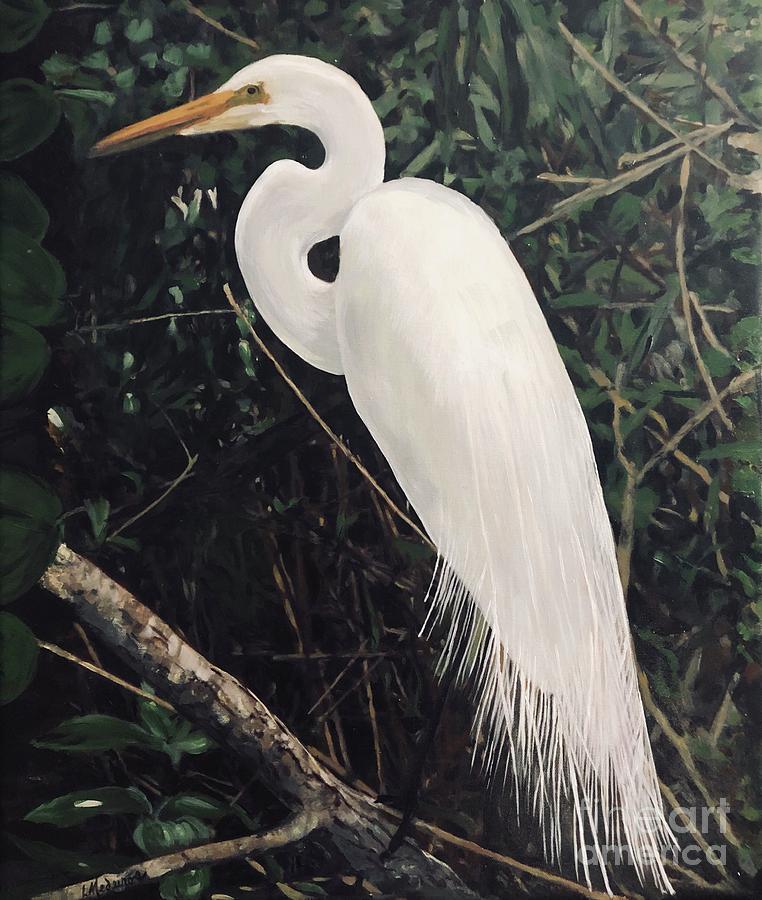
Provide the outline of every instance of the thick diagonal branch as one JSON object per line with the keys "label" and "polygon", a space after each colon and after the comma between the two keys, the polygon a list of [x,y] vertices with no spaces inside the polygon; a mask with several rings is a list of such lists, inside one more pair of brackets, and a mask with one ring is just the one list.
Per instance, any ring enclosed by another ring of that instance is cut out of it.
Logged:
{"label": "thick diagonal branch", "polygon": [[448,892],[450,897],[474,897],[449,867],[408,841],[389,859],[380,858],[396,829],[396,820],[366,796],[342,783],[316,760],[275,715],[249,689],[205,659],[147,607],[88,560],[62,545],[42,579],[43,587],[72,604],[78,616],[181,713],[240,756],[253,761],[259,777],[297,817],[306,813],[315,827],[321,827],[350,865],[383,889],[397,894],[421,886]]}
{"label": "thick diagonal branch", "polygon": [[319,814],[302,811],[280,826],[262,834],[248,836],[186,849],[154,858],[132,865],[118,873],[106,874],[39,895],[32,900],[80,900],[87,897],[96,897],[112,893],[119,893],[161,878],[169,874],[177,874],[191,869],[255,855],[296,843],[322,825],[322,819]]}

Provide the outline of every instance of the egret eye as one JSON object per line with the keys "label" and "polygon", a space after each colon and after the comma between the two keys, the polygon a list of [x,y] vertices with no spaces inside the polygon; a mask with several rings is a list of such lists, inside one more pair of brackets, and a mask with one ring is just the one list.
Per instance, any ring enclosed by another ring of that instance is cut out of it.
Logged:
{"label": "egret eye", "polygon": [[256,96],[259,92],[259,86],[255,85],[249,85],[246,89],[246,93],[250,96]]}

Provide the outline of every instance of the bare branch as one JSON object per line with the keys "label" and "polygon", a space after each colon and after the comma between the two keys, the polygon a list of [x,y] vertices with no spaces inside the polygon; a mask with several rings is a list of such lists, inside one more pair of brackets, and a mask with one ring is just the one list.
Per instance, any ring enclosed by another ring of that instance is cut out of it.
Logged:
{"label": "bare branch", "polygon": [[205,659],[147,607],[95,565],[62,545],[41,581],[43,586],[72,605],[79,617],[181,713],[240,756],[254,763],[258,776],[290,810],[319,816],[332,843],[349,863],[383,889],[402,894],[414,884],[452,892],[453,898],[474,896],[444,863],[421,851],[412,841],[406,841],[390,859],[380,858],[396,829],[395,818],[378,807],[372,799],[345,785],[315,759],[255,695],[232,677]]}
{"label": "bare branch", "polygon": [[[667,455],[673,453],[685,437],[715,410],[715,401],[708,401],[691,416],[671,438],[667,439],[664,443],[646,462],[642,467],[638,475],[638,481],[641,482],[646,474]],[[735,377],[725,388],[718,392],[717,398],[720,403],[728,397],[748,390],[760,370],[756,368],[746,371]]]}
{"label": "bare branch", "polygon": [[692,322],[693,304],[688,285],[685,260],[685,204],[690,175],[690,155],[686,155],[682,163],[680,173],[680,184],[681,192],[677,210],[677,222],[675,236],[676,267],[679,281],[683,315],[689,343],[698,370],[719,416],[728,431],[733,431],[733,423],[725,412],[718,398],[717,391],[707,367],[700,353]]}
{"label": "bare branch", "polygon": [[295,844],[326,823],[327,814],[302,811],[277,828],[260,834],[195,847],[158,857],[130,866],[118,873],[101,875],[92,879],[38,895],[32,900],[79,900],[86,897],[98,897],[127,890],[159,879],[169,874],[177,874],[197,867],[219,864],[230,860],[242,858]]}
{"label": "bare branch", "polygon": [[[649,176],[667,164],[682,158],[693,148],[680,145],[671,151],[654,159],[649,160],[610,179],[601,184],[595,184],[578,192],[554,205],[549,213],[517,231],[513,236],[519,236],[533,232],[545,225],[566,217],[581,205],[615,193]],[[719,136],[731,128],[734,123],[729,121],[696,138],[695,143],[703,142]]]}
{"label": "bare branch", "polygon": [[686,69],[696,75],[710,93],[716,97],[730,114],[740,122],[751,127],[756,127],[747,114],[743,112],[730,95],[708,72],[702,69],[692,57],[682,52],[672,38],[664,31],[660,31],[648,18],[635,0],[624,0],[624,4],[632,15],[647,31],[655,40],[665,45],[680,64]]}
{"label": "bare branch", "polygon": [[675,128],[672,124],[657,113],[644,101],[630,90],[621,80],[598,61],[577,38],[573,36],[563,22],[559,22],[559,31],[575,53],[590,66],[611,86],[620,93],[636,108],[695,153],[707,163],[723,173],[735,187],[746,187],[746,179],[733,172],[719,160],[706,153],[692,137],[683,134]]}
{"label": "bare branch", "polygon": [[185,0],[184,6],[190,14],[196,17],[214,29],[235,41],[245,45],[255,51],[259,51],[260,47],[258,43],[252,39],[229,29],[217,20],[210,16],[204,11],[187,0]]}

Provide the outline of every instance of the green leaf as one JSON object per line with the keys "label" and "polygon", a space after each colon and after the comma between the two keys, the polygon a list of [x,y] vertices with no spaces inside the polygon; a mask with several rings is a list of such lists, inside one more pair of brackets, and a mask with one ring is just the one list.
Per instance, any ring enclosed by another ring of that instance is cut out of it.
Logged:
{"label": "green leaf", "polygon": [[58,544],[57,521],[62,511],[60,502],[47,484],[33,476],[11,469],[0,469],[0,545],[4,549],[0,558],[0,602],[5,604],[17,598],[35,584],[47,566]]}
{"label": "green leaf", "polygon": [[0,160],[5,161],[16,159],[28,152],[48,138],[57,125],[60,115],[60,108],[56,97],[49,88],[27,79],[16,78],[0,83]]}
{"label": "green leaf", "polygon": [[189,816],[213,822],[217,822],[226,817],[237,817],[248,831],[254,831],[258,826],[257,820],[251,816],[238,804],[231,804],[205,794],[194,793],[177,795],[168,799],[158,814],[163,819],[177,819]]}
{"label": "green leaf", "polygon": [[325,890],[319,885],[312,882],[293,882],[293,887],[302,893],[307,895],[324,897],[328,895]]}
{"label": "green leaf", "polygon": [[42,376],[49,362],[50,350],[46,340],[37,330],[26,324],[10,318],[4,318],[0,324],[0,406],[10,406],[16,404],[32,391]]}
{"label": "green leaf", "polygon": [[3,313],[32,325],[50,324],[60,312],[59,300],[63,295],[66,285],[64,273],[58,261],[29,236],[15,228],[5,226],[0,229],[0,297]]}
{"label": "green leaf", "polygon": [[0,5],[0,52],[8,53],[18,50],[33,40],[50,14],[50,10],[43,0],[1,0]]}
{"label": "green leaf", "polygon": [[746,461],[762,465],[762,445],[758,440],[750,441],[729,442],[700,452],[698,458],[701,460],[724,459],[730,459]]}
{"label": "green leaf", "polygon": [[762,316],[750,316],[740,319],[731,329],[729,342],[732,349],[737,352],[748,351],[756,362],[762,362]]}
{"label": "green leaf", "polygon": [[81,101],[87,103],[100,103],[109,108],[113,106],[116,102],[116,97],[113,93],[106,91],[84,88],[66,88],[57,90],[57,95],[63,97]]}
{"label": "green leaf", "polygon": [[15,615],[5,612],[0,612],[0,704],[7,704],[14,700],[24,692],[33,679],[36,668],[38,649],[37,640],[28,627]]}
{"label": "green leaf", "polygon": [[148,856],[154,856],[181,849],[210,840],[214,835],[214,830],[199,819],[192,816],[185,816],[176,820],[168,821],[153,818],[145,819],[138,823],[133,832],[133,839],[138,847]]}
{"label": "green leaf", "polygon": [[141,723],[146,730],[156,737],[164,741],[171,739],[176,734],[176,727],[177,717],[154,702],[143,699],[139,699],[138,704],[138,713]]}
{"label": "green leaf", "polygon": [[45,739],[33,741],[34,746],[45,749],[68,752],[99,752],[124,749],[128,747],[139,746],[155,750],[163,750],[163,742],[147,732],[137,724],[111,716],[98,714],[92,714],[67,720],[58,725]]}
{"label": "green leaf", "polygon": [[37,863],[39,867],[60,876],[61,871],[75,874],[92,876],[105,872],[122,870],[135,861],[123,855],[105,854],[91,854],[75,850],[65,850],[40,841],[30,841],[8,833],[7,838],[26,856]]}
{"label": "green leaf", "polygon": [[142,20],[136,19],[131,20],[125,30],[125,35],[129,41],[138,43],[146,41],[153,37],[154,30],[152,21],[147,18]]}
{"label": "green leaf", "polygon": [[589,290],[583,290],[583,291],[565,294],[556,297],[551,300],[551,305],[555,309],[594,307],[602,305],[607,302],[607,298],[596,292]]}
{"label": "green leaf", "polygon": [[95,500],[85,499],[84,504],[91,526],[95,541],[99,544],[104,540],[110,511],[110,502],[105,498],[101,497]]}
{"label": "green leaf", "polygon": [[622,193],[617,198],[612,207],[608,217],[608,225],[620,235],[624,234],[641,221],[641,212],[642,202],[641,198],[635,196],[627,193]]}
{"label": "green leaf", "polygon": [[159,892],[163,900],[195,900],[204,896],[211,882],[211,876],[209,868],[202,868],[198,869],[191,869],[183,873],[167,875],[159,881]]}
{"label": "green leaf", "polygon": [[161,810],[161,816],[170,819],[188,816],[203,820],[217,821],[228,815],[236,814],[229,804],[208,795],[194,794],[180,794],[168,799]]}
{"label": "green leaf", "polygon": [[49,223],[49,214],[37,196],[26,184],[21,178],[9,172],[1,172],[0,177],[0,225],[10,225],[37,241],[41,241],[47,230]]}
{"label": "green leaf", "polygon": [[151,813],[151,804],[143,793],[135,788],[106,787],[85,791],[78,791],[61,796],[40,805],[26,815],[24,820],[42,824],[48,824],[58,827],[68,827],[80,824],[96,816],[103,815],[142,814]]}

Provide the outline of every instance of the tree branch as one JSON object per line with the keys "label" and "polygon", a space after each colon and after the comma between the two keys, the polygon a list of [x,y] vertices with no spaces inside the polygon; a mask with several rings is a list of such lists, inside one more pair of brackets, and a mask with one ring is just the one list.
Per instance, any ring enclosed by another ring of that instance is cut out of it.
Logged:
{"label": "tree branch", "polygon": [[[682,158],[694,148],[681,144],[669,152],[634,167],[602,183],[596,183],[555,204],[549,213],[515,232],[511,237],[516,237],[531,233],[545,225],[567,216],[581,205],[615,193],[649,176],[667,164]],[[731,128],[734,122],[730,121],[706,131],[702,130],[702,134],[695,137],[693,141],[695,145],[717,137]],[[670,141],[658,146],[664,148],[675,145]]]}
{"label": "tree branch", "polygon": [[323,825],[328,814],[303,811],[288,820],[282,825],[265,833],[203,845],[158,857],[130,866],[118,873],[101,875],[92,879],[38,895],[32,900],[81,900],[88,897],[99,897],[106,894],[122,892],[173,873],[177,874],[197,867],[216,864],[280,848],[298,842]]}
{"label": "tree branch", "polygon": [[748,187],[746,178],[733,172],[719,160],[706,153],[693,138],[678,131],[672,124],[657,113],[643,100],[631,91],[621,80],[598,61],[577,38],[573,36],[563,22],[559,22],[559,30],[576,55],[590,66],[615,90],[627,99],[629,103],[686,146],[707,163],[724,174],[734,187]]}
{"label": "tree branch", "polygon": [[677,61],[686,69],[696,75],[710,93],[716,97],[733,117],[751,127],[757,127],[749,117],[736,103],[725,89],[707,72],[702,70],[694,59],[681,51],[674,41],[666,32],[661,31],[650,21],[641,8],[634,0],[624,0],[624,4],[631,14],[645,29],[653,39],[667,46]]}
{"label": "tree branch", "polygon": [[396,829],[396,818],[378,807],[373,799],[345,785],[315,759],[255,695],[232,677],[205,659],[147,607],[88,560],[62,545],[41,581],[43,586],[72,605],[81,619],[180,712],[241,757],[254,763],[259,778],[293,813],[319,817],[336,849],[350,864],[384,890],[397,894],[422,885],[450,893],[452,897],[474,897],[448,866],[418,848],[412,841],[406,841],[390,859],[380,858]]}

